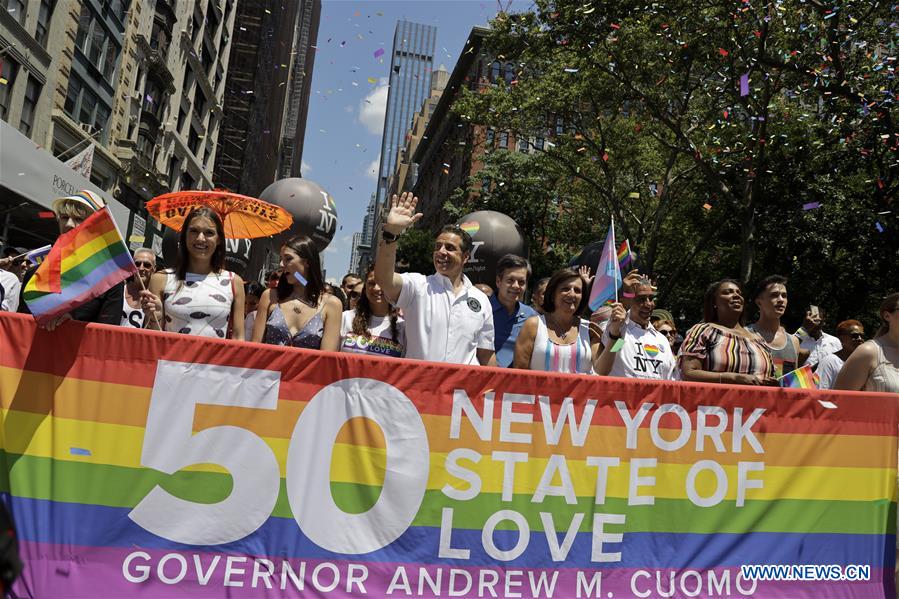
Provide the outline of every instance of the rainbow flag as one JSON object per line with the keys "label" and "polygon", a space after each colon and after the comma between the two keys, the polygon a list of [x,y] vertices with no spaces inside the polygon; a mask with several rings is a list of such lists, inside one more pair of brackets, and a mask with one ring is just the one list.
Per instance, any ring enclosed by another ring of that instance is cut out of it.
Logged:
{"label": "rainbow flag", "polygon": [[[0,313],[0,494],[16,519],[25,568],[16,597],[92,597],[186,597],[447,597],[452,575],[457,596],[476,597],[478,580],[514,583],[553,579],[554,593],[521,592],[524,597],[634,597],[632,589],[651,598],[674,577],[676,588],[701,589],[697,596],[727,596],[705,592],[727,578],[732,597],[784,598],[893,597],[898,405],[885,394],[855,393],[836,410],[821,407],[819,392],[592,377],[374,358],[73,323],[65,332],[39,332],[33,319]],[[739,578],[741,564],[862,564],[871,567],[869,580],[753,581]],[[364,582],[366,593],[345,593],[349,568]],[[257,562],[273,564],[269,587],[253,572]],[[407,578],[411,592],[386,591]],[[711,422],[700,414],[709,405],[719,411]],[[341,586],[324,591],[340,572]]]}
{"label": "rainbow flag", "polygon": [[137,273],[137,269],[108,209],[104,207],[91,215],[78,227],[60,236],[23,290],[22,297],[35,319],[40,323],[45,323],[100,295],[116,284]]}
{"label": "rainbow flag", "polygon": [[629,240],[626,239],[618,248],[617,257],[620,269],[622,273],[627,272],[627,268],[632,264],[634,257],[629,245]]}
{"label": "rainbow flag", "polygon": [[818,374],[813,371],[811,365],[806,365],[797,369],[787,373],[780,377],[781,387],[790,388],[817,389],[820,378]]}
{"label": "rainbow flag", "polygon": [[613,298],[617,300],[617,290],[621,287],[622,279],[618,260],[615,253],[614,228],[612,223],[608,231],[596,270],[596,275],[592,285],[589,301],[589,307],[591,311],[596,311],[608,300]]}

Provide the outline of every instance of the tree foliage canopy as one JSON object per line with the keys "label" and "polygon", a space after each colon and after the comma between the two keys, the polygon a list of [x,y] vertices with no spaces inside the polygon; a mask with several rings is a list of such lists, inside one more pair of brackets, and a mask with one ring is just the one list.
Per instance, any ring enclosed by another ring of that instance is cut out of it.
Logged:
{"label": "tree foliage canopy", "polygon": [[639,256],[638,266],[658,279],[661,304],[695,321],[706,285],[728,276],[750,283],[772,272],[791,276],[792,320],[810,303],[826,306],[835,317],[872,317],[881,296],[897,289],[899,248],[894,198],[899,187],[899,130],[895,130],[895,6],[871,0],[836,2],[673,1],[636,6],[631,1],[536,1],[530,12],[497,15],[486,45],[498,60],[516,65],[514,81],[499,80],[485,89],[464,92],[453,107],[464,119],[529,140],[531,153],[486,149],[485,166],[451,202],[453,210],[492,209],[510,214],[531,236],[530,247],[539,275],[565,262],[585,244],[602,238],[613,216],[619,242],[626,236]]}

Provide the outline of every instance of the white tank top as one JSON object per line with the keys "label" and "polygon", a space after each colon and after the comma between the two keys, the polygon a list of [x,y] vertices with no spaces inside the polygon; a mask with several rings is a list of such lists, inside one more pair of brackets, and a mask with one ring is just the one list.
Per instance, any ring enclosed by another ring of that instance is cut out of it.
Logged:
{"label": "white tank top", "polygon": [[548,336],[548,331],[544,315],[539,315],[537,331],[530,363],[530,369],[544,371],[568,373],[582,373],[593,374],[589,333],[589,322],[580,318],[578,329],[578,335],[573,343],[566,345],[560,345],[551,341]]}
{"label": "white tank top", "polygon": [[143,328],[145,315],[143,311],[140,307],[136,308],[132,307],[128,302],[127,297],[127,292],[123,292],[123,297],[122,318],[119,326],[137,328]]}

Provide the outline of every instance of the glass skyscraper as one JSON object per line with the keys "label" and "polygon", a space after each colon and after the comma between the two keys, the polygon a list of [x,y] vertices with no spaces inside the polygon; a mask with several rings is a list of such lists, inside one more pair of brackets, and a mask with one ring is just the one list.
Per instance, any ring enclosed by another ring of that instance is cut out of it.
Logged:
{"label": "glass skyscraper", "polygon": [[410,128],[413,116],[420,108],[423,102],[429,95],[437,29],[433,26],[398,20],[392,48],[388,96],[380,157],[377,194],[377,206],[382,206],[387,194],[388,178],[394,173],[399,152],[404,146],[405,135]]}

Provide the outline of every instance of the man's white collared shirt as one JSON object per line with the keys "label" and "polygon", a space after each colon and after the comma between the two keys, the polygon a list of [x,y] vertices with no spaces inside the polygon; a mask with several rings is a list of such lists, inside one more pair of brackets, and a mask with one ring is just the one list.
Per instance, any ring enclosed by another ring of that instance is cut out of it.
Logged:
{"label": "man's white collared shirt", "polygon": [[494,350],[494,328],[491,305],[487,296],[472,285],[469,279],[463,275],[463,289],[456,297],[451,281],[446,277],[437,273],[427,276],[417,273],[402,273],[401,277],[404,282],[395,306],[403,310],[406,323],[406,358],[461,364],[478,364],[477,349]]}

